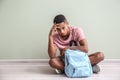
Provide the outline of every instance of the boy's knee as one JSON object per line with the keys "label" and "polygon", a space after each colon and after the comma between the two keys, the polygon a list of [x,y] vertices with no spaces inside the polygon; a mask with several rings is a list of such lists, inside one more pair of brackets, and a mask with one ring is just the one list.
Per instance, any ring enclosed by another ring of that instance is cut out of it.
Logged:
{"label": "boy's knee", "polygon": [[49,60],[49,65],[52,67],[54,67],[55,62],[55,58]]}
{"label": "boy's knee", "polygon": [[96,56],[100,61],[104,60],[104,54],[102,52],[98,52],[98,55]]}

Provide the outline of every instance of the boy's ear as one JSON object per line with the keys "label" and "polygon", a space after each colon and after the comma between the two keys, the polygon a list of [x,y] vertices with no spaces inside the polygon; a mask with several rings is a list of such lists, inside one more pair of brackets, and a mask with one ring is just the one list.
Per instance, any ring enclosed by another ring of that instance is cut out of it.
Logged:
{"label": "boy's ear", "polygon": [[67,21],[64,22],[68,25],[69,25],[69,22]]}

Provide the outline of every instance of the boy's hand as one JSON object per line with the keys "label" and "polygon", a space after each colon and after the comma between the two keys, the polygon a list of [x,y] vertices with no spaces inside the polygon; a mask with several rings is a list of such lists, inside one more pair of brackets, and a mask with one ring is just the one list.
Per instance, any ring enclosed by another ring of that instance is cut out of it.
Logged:
{"label": "boy's hand", "polygon": [[64,54],[67,49],[74,50],[76,49],[76,46],[70,46],[72,47],[69,46],[65,48],[63,48],[60,52],[61,56],[64,56]]}
{"label": "boy's hand", "polygon": [[61,56],[64,57],[64,54],[67,49],[65,48],[61,50],[60,53]]}
{"label": "boy's hand", "polygon": [[56,24],[54,24],[51,29],[49,35],[49,36],[53,37],[54,33],[55,35],[56,29]]}

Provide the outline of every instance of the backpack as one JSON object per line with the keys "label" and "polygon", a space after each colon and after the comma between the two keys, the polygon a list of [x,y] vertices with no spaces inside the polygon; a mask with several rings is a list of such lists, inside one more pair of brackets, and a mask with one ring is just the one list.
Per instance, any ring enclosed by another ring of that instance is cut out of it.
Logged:
{"label": "backpack", "polygon": [[73,50],[67,49],[65,52],[65,73],[67,77],[75,78],[84,77],[88,77],[92,75],[93,74],[92,69],[92,67],[89,59],[87,54],[86,53],[79,50]]}

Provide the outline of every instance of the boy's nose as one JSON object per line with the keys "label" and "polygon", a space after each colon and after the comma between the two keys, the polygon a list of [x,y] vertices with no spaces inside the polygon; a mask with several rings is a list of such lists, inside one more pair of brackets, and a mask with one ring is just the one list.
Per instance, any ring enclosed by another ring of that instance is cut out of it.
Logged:
{"label": "boy's nose", "polygon": [[61,30],[61,33],[64,33],[64,30]]}

